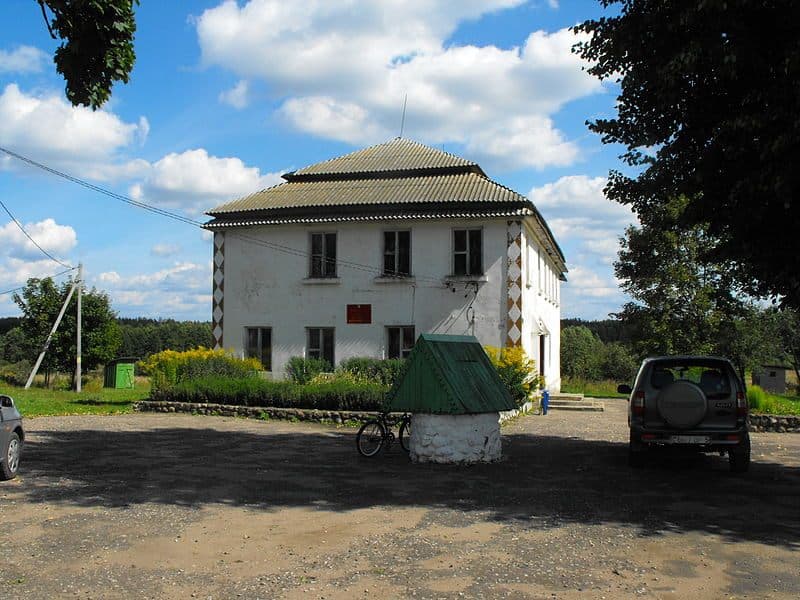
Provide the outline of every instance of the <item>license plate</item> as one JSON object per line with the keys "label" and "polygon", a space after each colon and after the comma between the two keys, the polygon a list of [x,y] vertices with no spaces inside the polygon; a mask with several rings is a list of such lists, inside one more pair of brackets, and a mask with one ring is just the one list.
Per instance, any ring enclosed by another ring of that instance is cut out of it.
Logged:
{"label": "license plate", "polygon": [[707,444],[711,439],[707,436],[679,435],[675,436],[671,436],[670,441],[675,444]]}

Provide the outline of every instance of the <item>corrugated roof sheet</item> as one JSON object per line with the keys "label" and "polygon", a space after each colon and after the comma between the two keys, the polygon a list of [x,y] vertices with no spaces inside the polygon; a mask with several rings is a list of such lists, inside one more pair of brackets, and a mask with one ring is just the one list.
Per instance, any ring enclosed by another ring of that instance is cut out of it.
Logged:
{"label": "corrugated roof sheet", "polygon": [[207,213],[212,216],[227,213],[291,208],[389,204],[458,202],[514,202],[529,205],[530,201],[525,197],[476,173],[469,172],[447,175],[350,180],[318,181],[298,181],[281,184],[219,206]]}
{"label": "corrugated roof sheet", "polygon": [[397,138],[388,142],[369,147],[343,156],[311,165],[294,172],[295,175],[350,174],[369,172],[397,171],[454,167],[478,167],[477,163],[408,139]]}
{"label": "corrugated roof sheet", "polygon": [[387,399],[387,409],[394,411],[435,414],[474,414],[504,411],[516,408],[509,393],[479,342],[474,336],[465,336],[422,334],[418,339],[408,359],[405,374],[393,387]]}

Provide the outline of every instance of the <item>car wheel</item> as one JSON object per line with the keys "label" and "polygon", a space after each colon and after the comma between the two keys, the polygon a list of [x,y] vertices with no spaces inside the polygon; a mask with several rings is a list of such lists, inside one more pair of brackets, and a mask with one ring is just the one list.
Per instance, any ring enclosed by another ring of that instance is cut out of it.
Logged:
{"label": "car wheel", "polygon": [[2,450],[2,462],[0,462],[0,479],[7,480],[13,479],[17,474],[22,445],[19,436],[15,433],[11,433],[5,446]]}
{"label": "car wheel", "polygon": [[749,468],[751,460],[751,448],[749,434],[743,440],[735,449],[729,450],[728,454],[730,471],[736,473],[741,473],[746,472]]}
{"label": "car wheel", "polygon": [[646,461],[646,447],[631,433],[628,452],[628,463],[630,467],[636,468],[640,468],[644,466]]}

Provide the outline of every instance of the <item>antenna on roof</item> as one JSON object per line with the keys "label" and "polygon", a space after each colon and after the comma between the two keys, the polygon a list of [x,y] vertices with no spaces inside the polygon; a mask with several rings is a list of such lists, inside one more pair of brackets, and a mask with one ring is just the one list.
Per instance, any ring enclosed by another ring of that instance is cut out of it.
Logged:
{"label": "antenna on roof", "polygon": [[399,137],[402,138],[404,129],[404,124],[406,111],[407,99],[407,92],[404,96],[404,101],[401,120],[401,124]]}

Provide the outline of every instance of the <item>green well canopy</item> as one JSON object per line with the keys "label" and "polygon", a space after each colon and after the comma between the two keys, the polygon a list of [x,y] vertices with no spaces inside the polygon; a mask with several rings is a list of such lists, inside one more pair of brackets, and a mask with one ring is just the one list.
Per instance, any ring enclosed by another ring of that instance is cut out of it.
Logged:
{"label": "green well canopy", "polygon": [[505,411],[517,408],[479,341],[473,336],[421,334],[409,358],[405,374],[393,387],[387,399],[387,407],[390,411],[435,414],[474,414]]}

